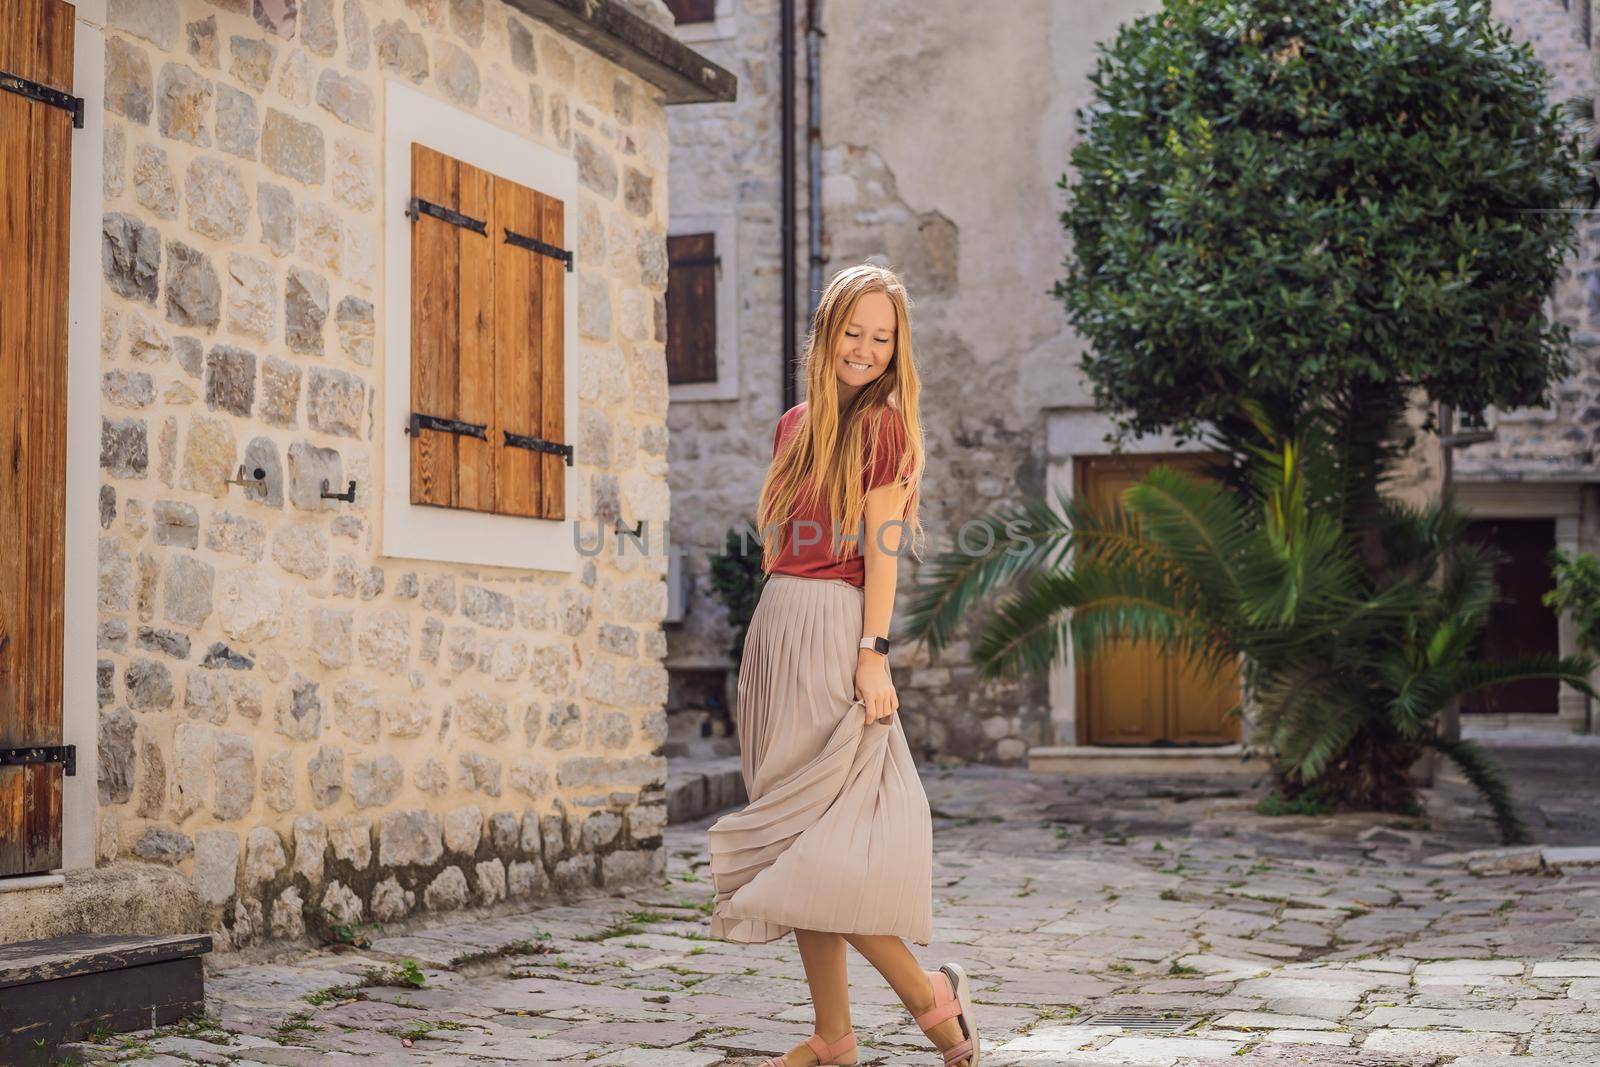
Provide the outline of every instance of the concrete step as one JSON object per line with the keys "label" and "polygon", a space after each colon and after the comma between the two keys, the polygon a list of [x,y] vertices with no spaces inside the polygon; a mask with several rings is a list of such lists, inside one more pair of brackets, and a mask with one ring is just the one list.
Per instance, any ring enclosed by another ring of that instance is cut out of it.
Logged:
{"label": "concrete step", "polygon": [[1138,776],[1258,774],[1269,769],[1266,759],[1254,754],[1247,755],[1243,745],[1188,747],[1054,746],[1032,746],[1028,752],[1028,768],[1030,772],[1048,774]]}
{"label": "concrete step", "polygon": [[0,945],[0,1064],[22,1064],[42,1055],[45,1063],[61,1044],[80,1039],[97,1030],[126,1031],[171,1024],[198,1013],[204,1008],[202,956],[212,949],[209,935],[166,936],[74,934],[58,937]]}
{"label": "concrete step", "polygon": [[705,817],[738,807],[749,802],[742,775],[740,757],[736,754],[731,756],[691,757],[676,760],[668,758],[668,823],[673,824],[697,821]]}

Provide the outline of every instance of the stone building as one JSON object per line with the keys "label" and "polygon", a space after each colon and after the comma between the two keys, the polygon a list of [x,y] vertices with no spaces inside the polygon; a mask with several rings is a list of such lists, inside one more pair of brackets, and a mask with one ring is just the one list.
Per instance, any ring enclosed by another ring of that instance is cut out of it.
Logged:
{"label": "stone building", "polygon": [[[1569,655],[1579,650],[1572,621],[1539,603],[1543,593],[1554,586],[1548,553],[1558,548],[1567,552],[1600,552],[1600,466],[1595,459],[1600,440],[1600,230],[1590,213],[1579,222],[1580,247],[1548,307],[1572,331],[1574,372],[1554,389],[1552,406],[1488,413],[1486,423],[1494,438],[1456,450],[1451,479],[1460,502],[1475,517],[1474,534],[1502,549],[1507,556],[1497,572],[1497,584],[1508,599],[1491,617],[1488,640],[1495,654],[1540,652]],[[1594,48],[1594,16],[1590,0],[1495,0],[1493,10],[1519,40],[1530,42],[1553,78],[1552,96],[1557,101],[1583,101],[1591,117],[1596,107],[1600,58]],[[1600,707],[1570,687],[1526,682],[1494,699],[1463,708],[1463,729],[1469,733],[1508,728],[1590,733],[1600,729]],[[1592,121],[1589,145],[1596,144]]]}
{"label": "stone building", "polygon": [[[27,236],[30,278],[61,270],[61,467],[26,484],[0,480],[0,511],[25,516],[22,498],[59,500],[56,599],[23,606],[10,583],[0,635],[18,632],[16,612],[64,619],[54,654],[43,637],[19,653],[37,678],[63,670],[56,735],[19,739],[0,698],[0,745],[74,746],[77,767],[0,768],[0,795],[36,771],[58,807],[17,810],[40,847],[1,883],[0,943],[77,931],[211,931],[219,948],[663,878],[666,558],[660,550],[619,552],[613,530],[668,519],[664,301],[670,104],[734,100],[736,78],[663,32],[671,18],[652,0],[79,0],[65,15],[40,41],[71,59],[62,89],[81,99],[82,128],[70,132],[70,191],[31,156],[34,203],[62,214]],[[49,104],[0,93],[29,122],[72,121]],[[35,560],[51,556],[49,515],[25,537]],[[50,424],[32,424],[24,455],[41,455]]]}
{"label": "stone building", "polygon": [[[928,452],[923,511],[935,547],[948,547],[961,522],[1003,502],[1057,492],[1106,491],[1179,447],[1161,436],[1130,443],[1131,457],[1113,461],[1103,438],[1110,428],[1076,369],[1083,347],[1048,288],[1063,272],[1058,188],[1075,136],[1074,110],[1087,101],[1094,49],[1124,22],[1158,6],[1155,1],[1017,0],[999,19],[989,7],[944,0],[794,0],[672,0],[678,37],[742,76],[739,100],[672,114],[671,234],[685,237],[684,292],[701,301],[701,347],[716,354],[670,374],[670,465],[681,612],[667,627],[675,735],[727,734],[728,620],[708,577],[708,560],[729,529],[752,520],[774,425],[785,406],[784,276],[783,27],[793,25],[795,154],[792,167],[797,267],[790,275],[801,339],[819,278],[873,256],[902,272],[912,297]],[[1230,696],[1193,684],[1169,662],[1130,659],[1080,671],[1072,662],[1025,684],[980,682],[958,644],[934,662],[905,645],[891,655],[907,733],[920,756],[1068,767],[1063,760],[1103,756],[1101,744],[1209,746],[1227,758],[1238,729],[1218,719]],[[1593,550],[1598,541],[1593,448],[1598,427],[1593,316],[1600,314],[1591,227],[1584,252],[1555,309],[1577,326],[1581,371],[1562,390],[1556,412],[1502,415],[1498,443],[1455,452],[1455,478],[1466,502],[1491,526],[1506,516],[1536,516],[1535,537]],[[1558,74],[1561,94],[1592,95],[1594,58],[1585,41],[1585,0],[1500,0],[1494,7]],[[1585,728],[1589,714],[1582,696],[1567,690],[1536,714],[1478,717]],[[1424,439],[1404,491],[1418,498],[1438,489],[1442,461],[1436,442]],[[807,34],[808,7],[819,11],[818,35]],[[1558,646],[1571,652],[1573,635],[1563,621]],[[903,588],[917,573],[909,559],[900,570]]]}

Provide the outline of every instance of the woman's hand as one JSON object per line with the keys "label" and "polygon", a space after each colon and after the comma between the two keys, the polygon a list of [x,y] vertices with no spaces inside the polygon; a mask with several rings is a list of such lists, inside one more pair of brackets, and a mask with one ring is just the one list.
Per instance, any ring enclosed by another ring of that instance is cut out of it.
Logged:
{"label": "woman's hand", "polygon": [[863,701],[866,707],[866,724],[887,719],[897,711],[899,704],[898,697],[891,678],[886,656],[863,648],[859,653],[854,678],[855,698]]}

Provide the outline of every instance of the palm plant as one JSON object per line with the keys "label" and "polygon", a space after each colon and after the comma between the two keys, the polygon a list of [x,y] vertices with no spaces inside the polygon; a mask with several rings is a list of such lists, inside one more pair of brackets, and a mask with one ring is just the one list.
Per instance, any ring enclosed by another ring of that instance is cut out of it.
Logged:
{"label": "palm plant", "polygon": [[[1555,677],[1589,694],[1590,658],[1537,655],[1489,663],[1469,655],[1495,595],[1490,551],[1463,541],[1465,518],[1447,498],[1417,509],[1387,499],[1361,511],[1370,528],[1350,524],[1343,500],[1350,451],[1316,419],[1291,436],[1274,430],[1254,404],[1243,407],[1264,443],[1230,442],[1245,455],[1236,479],[1208,480],[1159,466],[1108,506],[1077,498],[1007,506],[980,520],[990,536],[984,553],[945,552],[932,559],[912,591],[907,630],[935,651],[951,643],[958,625],[976,601],[1003,587],[1012,587],[985,622],[972,655],[984,677],[1014,676],[1046,670],[1067,648],[1086,661],[1122,641],[1150,641],[1212,673],[1241,666],[1244,701],[1252,706],[1253,740],[1273,754],[1282,790],[1290,796],[1315,785],[1346,809],[1411,810],[1416,800],[1408,769],[1427,747],[1453,760],[1488,800],[1506,843],[1527,839],[1498,766],[1478,746],[1438,735],[1437,715],[1454,697],[1514,679]],[[1375,540],[1385,564],[1377,572],[1365,563]]]}

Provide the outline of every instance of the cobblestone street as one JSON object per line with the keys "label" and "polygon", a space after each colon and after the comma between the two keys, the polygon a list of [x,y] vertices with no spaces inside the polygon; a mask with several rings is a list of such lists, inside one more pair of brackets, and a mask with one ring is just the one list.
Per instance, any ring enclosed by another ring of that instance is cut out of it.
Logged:
{"label": "cobblestone street", "polygon": [[[1600,854],[1561,834],[1574,797],[1557,782],[1531,783],[1523,798],[1536,832],[1555,845],[1501,852],[1470,791],[1446,778],[1428,796],[1428,819],[1263,817],[1253,811],[1261,786],[1247,780],[1065,781],[1009,768],[923,769],[935,821],[935,938],[921,961],[961,960],[974,976],[986,1067],[1020,1064],[1307,1064],[1505,1066],[1600,1063],[1600,866]],[[668,886],[375,939],[368,949],[314,952],[264,965],[236,960],[211,969],[207,1021],[70,1049],[83,1061],[142,1056],[145,1063],[562,1063],[688,1067],[747,1064],[792,1047],[812,1029],[802,970],[792,937],[758,947],[707,940],[706,820],[668,828]],[[850,953],[854,1018],[863,1064],[937,1064],[938,1057],[878,975]],[[398,983],[407,958],[425,975],[421,989]]]}

